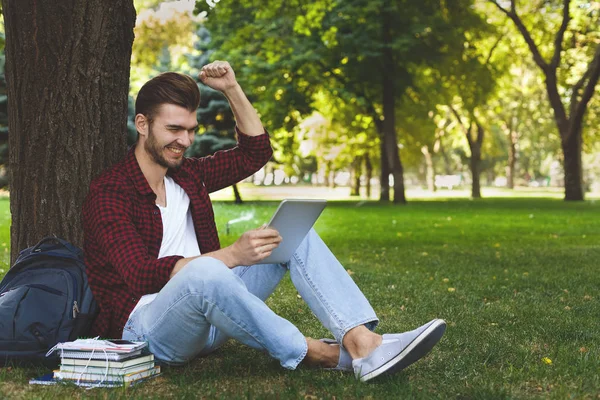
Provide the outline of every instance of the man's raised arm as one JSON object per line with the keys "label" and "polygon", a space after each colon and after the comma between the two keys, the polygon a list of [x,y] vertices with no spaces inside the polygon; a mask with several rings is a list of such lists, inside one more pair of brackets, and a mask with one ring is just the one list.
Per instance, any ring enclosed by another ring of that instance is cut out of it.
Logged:
{"label": "man's raised arm", "polygon": [[229,102],[237,124],[236,128],[238,144],[235,148],[216,152],[213,156],[203,157],[193,162],[193,166],[209,193],[237,183],[256,172],[268,162],[272,155],[272,149],[270,145],[269,137],[264,128],[256,111],[244,93],[236,79],[235,74],[229,63],[222,61],[216,61],[204,67],[199,76],[202,82],[213,89],[221,92],[225,95]]}
{"label": "man's raised arm", "polygon": [[249,136],[258,136],[265,132],[259,117],[256,111],[246,96],[236,79],[235,74],[229,63],[225,61],[216,61],[203,67],[199,77],[202,82],[213,89],[222,92],[228,100],[236,121],[239,130]]}

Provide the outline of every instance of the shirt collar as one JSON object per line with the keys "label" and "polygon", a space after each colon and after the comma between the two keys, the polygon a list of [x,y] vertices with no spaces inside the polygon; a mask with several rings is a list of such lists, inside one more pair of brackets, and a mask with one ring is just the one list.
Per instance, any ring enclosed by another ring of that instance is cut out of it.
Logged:
{"label": "shirt collar", "polygon": [[146,196],[150,195],[154,195],[154,193],[142,172],[138,162],[135,155],[135,144],[129,150],[127,155],[125,159],[125,168],[135,187],[138,192],[142,195]]}

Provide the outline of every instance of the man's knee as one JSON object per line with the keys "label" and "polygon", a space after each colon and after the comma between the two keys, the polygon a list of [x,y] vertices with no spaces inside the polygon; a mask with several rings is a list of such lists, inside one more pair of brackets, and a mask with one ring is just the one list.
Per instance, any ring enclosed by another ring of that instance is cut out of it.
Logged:
{"label": "man's knee", "polygon": [[180,272],[188,283],[194,288],[208,290],[218,288],[222,291],[228,287],[234,287],[239,286],[238,279],[231,269],[221,261],[211,257],[200,257],[187,264]]}

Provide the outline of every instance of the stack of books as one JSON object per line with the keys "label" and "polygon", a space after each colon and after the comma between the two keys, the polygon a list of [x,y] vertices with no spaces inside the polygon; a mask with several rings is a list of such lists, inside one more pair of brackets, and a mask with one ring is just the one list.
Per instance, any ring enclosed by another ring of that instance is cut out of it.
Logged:
{"label": "stack of books", "polygon": [[44,378],[47,385],[59,382],[72,382],[79,386],[92,387],[107,387],[128,386],[139,382],[143,380],[155,377],[160,374],[160,366],[155,365],[154,355],[147,352],[147,343],[121,340],[80,339],[75,341],[58,344],[55,350],[59,351],[61,361],[60,368],[54,371],[52,377],[43,377],[39,378],[40,382],[29,382],[43,384]]}

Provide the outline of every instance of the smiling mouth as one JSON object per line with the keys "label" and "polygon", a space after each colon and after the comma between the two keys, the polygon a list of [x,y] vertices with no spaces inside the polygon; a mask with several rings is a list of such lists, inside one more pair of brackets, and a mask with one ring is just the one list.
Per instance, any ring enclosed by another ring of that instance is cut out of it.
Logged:
{"label": "smiling mouth", "polygon": [[175,154],[179,155],[184,154],[182,153],[186,150],[184,148],[174,147],[166,147],[168,150]]}

